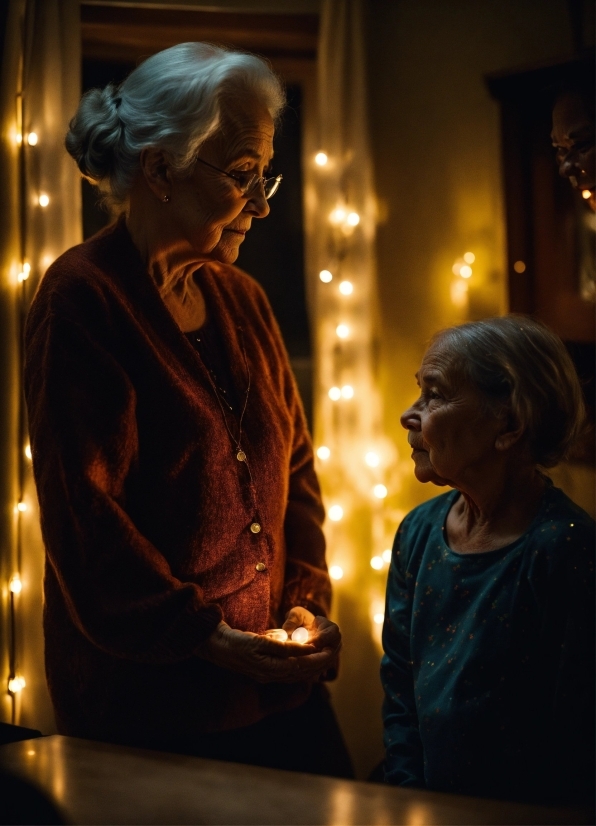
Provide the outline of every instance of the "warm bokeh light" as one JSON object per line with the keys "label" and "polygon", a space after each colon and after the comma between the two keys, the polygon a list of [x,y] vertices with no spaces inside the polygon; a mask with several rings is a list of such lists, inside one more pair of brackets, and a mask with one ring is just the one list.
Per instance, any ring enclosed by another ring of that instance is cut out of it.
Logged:
{"label": "warm bokeh light", "polygon": [[29,272],[28,272],[24,270],[20,272],[19,272],[17,276],[17,279],[19,283],[21,283],[27,280],[29,276]]}
{"label": "warm bokeh light", "polygon": [[333,386],[328,392],[329,398],[334,401],[336,401],[340,399],[342,395],[342,392],[339,387],[338,387]]}
{"label": "warm bokeh light", "polygon": [[17,510],[20,512],[24,512],[27,510],[27,506],[26,503],[21,501],[17,505]]}
{"label": "warm bokeh light", "polygon": [[50,201],[49,197],[46,193],[41,193],[38,198],[38,202],[41,207],[44,208],[48,206]]}
{"label": "warm bokeh light", "polygon": [[342,207],[337,207],[331,212],[329,216],[329,220],[334,224],[340,224],[345,220],[347,215],[346,210]]}
{"label": "warm bokeh light", "polygon": [[332,565],[329,569],[329,574],[332,579],[337,580],[343,578],[344,572],[340,565]]}
{"label": "warm bokeh light", "polygon": [[18,574],[14,574],[11,578],[9,582],[9,591],[14,594],[19,594],[22,590],[22,582]]}
{"label": "warm bokeh light", "polygon": [[328,157],[326,153],[321,151],[315,155],[315,163],[320,166],[322,166],[326,165],[328,161]]}
{"label": "warm bokeh light", "polygon": [[21,133],[17,133],[15,136],[15,141],[17,145],[17,146],[21,146],[23,141],[23,138]]}
{"label": "warm bokeh light", "polygon": [[354,212],[351,212],[347,215],[346,222],[349,226],[354,227],[358,225],[360,221],[360,217],[358,213]]}
{"label": "warm bokeh light", "polygon": [[25,455],[28,460],[32,460],[32,456],[31,447],[29,443],[25,446],[24,451]]}
{"label": "warm bokeh light", "polygon": [[472,269],[469,265],[465,264],[460,267],[459,272],[460,276],[464,278],[470,278],[472,274]]}
{"label": "warm bokeh light", "polygon": [[588,199],[591,197],[591,191],[588,189],[583,189],[581,195],[582,193],[582,197],[587,200]]}
{"label": "warm bokeh light", "polygon": [[474,253],[470,252],[466,252],[463,257],[465,262],[468,264],[473,264],[475,260],[476,257]]}
{"label": "warm bokeh light", "polygon": [[339,505],[336,504],[329,507],[328,512],[329,519],[333,521],[340,521],[344,514],[343,508]]}
{"label": "warm bokeh light", "polygon": [[350,333],[349,327],[345,324],[341,324],[336,327],[336,333],[338,337],[343,338],[347,338]]}
{"label": "warm bokeh light", "polygon": [[384,565],[382,557],[378,556],[373,556],[370,561],[370,564],[372,568],[376,570],[380,570],[382,569]]}
{"label": "warm bokeh light", "polygon": [[27,136],[27,142],[29,146],[33,146],[37,145],[38,141],[38,135],[34,132],[30,132]]}
{"label": "warm bokeh light", "polygon": [[341,396],[346,399],[352,399],[354,396],[354,390],[352,386],[350,385],[344,385],[341,389]]}
{"label": "warm bokeh light", "polygon": [[380,461],[378,454],[372,451],[366,453],[364,459],[365,463],[370,467],[376,467],[379,465]]}
{"label": "warm bokeh light", "polygon": [[330,458],[331,452],[329,448],[325,446],[322,446],[317,449],[316,454],[318,458],[324,461],[328,460]]}
{"label": "warm bokeh light", "polygon": [[376,624],[381,625],[384,621],[384,614],[380,612],[374,614],[373,619],[375,623]]}
{"label": "warm bokeh light", "polygon": [[382,558],[385,564],[390,564],[392,556],[392,551],[391,549],[387,549],[382,552]]}
{"label": "warm bokeh light", "polygon": [[333,277],[332,273],[328,270],[325,269],[320,271],[319,276],[320,280],[324,283],[328,283],[332,281]]}
{"label": "warm bokeh light", "polygon": [[9,692],[15,694],[21,691],[26,685],[25,679],[21,676],[15,676],[8,681],[8,688]]}
{"label": "warm bokeh light", "polygon": [[526,269],[526,265],[524,261],[519,260],[514,263],[513,268],[516,273],[523,273]]}
{"label": "warm bokeh light", "polygon": [[347,296],[352,294],[353,290],[353,286],[350,281],[344,280],[339,285],[339,290],[342,294]]}
{"label": "warm bokeh light", "polygon": [[373,492],[376,498],[382,499],[386,497],[388,493],[387,486],[380,484],[374,486]]}
{"label": "warm bokeh light", "polygon": [[450,296],[453,305],[457,307],[465,307],[468,300],[468,284],[466,280],[453,280],[450,286]]}

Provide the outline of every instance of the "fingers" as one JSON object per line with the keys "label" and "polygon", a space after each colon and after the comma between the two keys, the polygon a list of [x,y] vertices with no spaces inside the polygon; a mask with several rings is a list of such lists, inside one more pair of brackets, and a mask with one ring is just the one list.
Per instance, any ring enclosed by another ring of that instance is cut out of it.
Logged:
{"label": "fingers", "polygon": [[341,633],[339,627],[334,623],[323,617],[315,617],[314,626],[311,632],[310,642],[318,649],[322,649],[326,648],[337,649],[341,646]]}
{"label": "fingers", "polygon": [[288,613],[285,621],[282,627],[286,630],[289,636],[297,628],[302,626],[310,629],[314,622],[315,618],[313,614],[305,608],[301,606],[294,606]]}

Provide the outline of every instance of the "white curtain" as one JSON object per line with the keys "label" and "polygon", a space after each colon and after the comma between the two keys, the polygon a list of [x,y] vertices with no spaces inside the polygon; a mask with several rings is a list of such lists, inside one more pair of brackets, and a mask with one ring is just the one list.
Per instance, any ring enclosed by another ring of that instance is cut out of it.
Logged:
{"label": "white curtain", "polygon": [[[82,240],[80,176],[63,147],[64,136],[80,96],[81,78],[80,10],[78,0],[10,0],[2,62],[0,171],[4,187],[0,219],[0,591],[2,599],[0,617],[0,718],[51,733],[54,724],[46,688],[43,663],[42,604],[43,548],[40,535],[36,497],[27,450],[26,420],[22,389],[22,333],[25,316],[37,284],[51,262],[64,250]],[[20,691],[6,692],[10,676],[23,678]],[[18,577],[23,587],[14,589],[14,578]]]}

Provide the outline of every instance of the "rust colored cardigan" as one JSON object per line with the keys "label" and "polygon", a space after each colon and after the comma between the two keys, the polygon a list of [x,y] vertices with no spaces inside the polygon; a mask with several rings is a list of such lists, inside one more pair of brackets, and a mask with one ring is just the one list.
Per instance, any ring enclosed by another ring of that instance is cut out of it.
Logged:
{"label": "rust colored cardigan", "polygon": [[203,362],[168,312],[122,221],[64,254],[51,266],[40,285],[27,319],[25,382],[33,460],[46,553],[44,625],[48,682],[60,733],[132,744],[179,748],[199,734],[247,725],[273,712],[297,706],[307,698],[310,684],[261,684],[203,660],[194,653],[222,618],[234,628],[259,632],[280,625],[288,608],[300,604],[319,614],[327,614],[330,598],[322,524],[324,516],[305,417],[277,325],[262,289],[237,267],[215,263],[203,266],[199,276],[210,316],[222,331],[234,381],[242,397],[247,382],[241,340],[242,334],[252,381],[244,423],[243,445],[252,471],[261,533],[250,532],[254,514],[246,466],[237,460]]}

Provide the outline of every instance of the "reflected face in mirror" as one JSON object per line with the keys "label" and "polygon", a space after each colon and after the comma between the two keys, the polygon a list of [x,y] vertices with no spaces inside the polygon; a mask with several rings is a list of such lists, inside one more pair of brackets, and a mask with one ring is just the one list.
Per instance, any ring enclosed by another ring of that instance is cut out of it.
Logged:
{"label": "reflected face in mirror", "polygon": [[553,145],[556,150],[556,159],[560,175],[569,179],[573,187],[581,192],[589,191],[591,195],[587,199],[592,210],[596,212],[595,181],[595,131],[593,114],[580,93],[568,92],[559,96],[553,110],[553,126],[551,136]]}
{"label": "reflected face in mirror", "polygon": [[273,154],[273,141],[274,125],[268,110],[258,101],[248,99],[234,106],[233,114],[224,114],[220,130],[201,146],[197,156],[221,171],[197,161],[189,174],[172,177],[170,216],[196,253],[224,263],[232,263],[237,259],[240,246],[250,228],[253,219],[266,217],[270,210],[261,184],[247,195],[243,195],[234,179],[223,172],[244,181],[252,174],[262,176],[270,164]]}
{"label": "reflected face in mirror", "polygon": [[471,383],[460,376],[460,371],[453,366],[453,359],[447,348],[437,342],[431,346],[425,354],[416,377],[420,388],[419,398],[401,415],[401,424],[408,432],[408,441],[412,449],[415,477],[421,482],[431,482],[439,486],[469,487],[480,474],[487,472],[496,456],[495,443],[501,428],[500,419],[487,413],[481,394]]}

